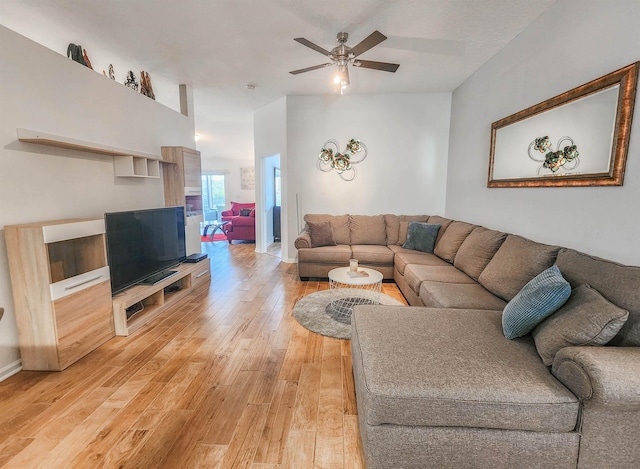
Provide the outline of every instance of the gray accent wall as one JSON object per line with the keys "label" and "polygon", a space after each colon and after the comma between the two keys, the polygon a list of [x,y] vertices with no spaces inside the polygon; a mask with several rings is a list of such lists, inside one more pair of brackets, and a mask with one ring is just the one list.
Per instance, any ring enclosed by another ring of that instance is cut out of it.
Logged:
{"label": "gray accent wall", "polygon": [[636,0],[599,1],[593,0],[560,0],[453,92],[445,212],[447,216],[526,236],[538,241],[566,246],[627,264],[640,265],[640,103],[636,103],[624,183],[623,187],[511,188],[487,188],[491,123],[623,67],[640,59],[640,2]]}

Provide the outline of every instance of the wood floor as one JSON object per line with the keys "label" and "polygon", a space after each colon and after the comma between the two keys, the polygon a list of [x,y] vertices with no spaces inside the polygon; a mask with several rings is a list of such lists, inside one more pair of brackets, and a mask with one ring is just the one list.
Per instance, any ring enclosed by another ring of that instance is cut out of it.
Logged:
{"label": "wood floor", "polygon": [[[254,254],[255,244],[203,243],[212,260],[212,281],[130,337],[116,337],[63,372],[21,372],[0,383],[0,467],[25,468],[160,468],[364,468],[358,427],[349,341],[327,338],[305,330],[291,315],[296,300],[311,292],[328,288],[327,282],[301,282],[296,276],[296,265],[281,263],[277,256]],[[404,301],[395,284],[385,283],[382,291]]]}

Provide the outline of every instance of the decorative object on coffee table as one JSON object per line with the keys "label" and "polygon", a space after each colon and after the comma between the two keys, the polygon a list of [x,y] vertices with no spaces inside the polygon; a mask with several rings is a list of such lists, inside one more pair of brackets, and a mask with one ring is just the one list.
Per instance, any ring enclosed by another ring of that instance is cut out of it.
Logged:
{"label": "decorative object on coffee table", "polygon": [[[318,291],[308,295],[300,299],[294,307],[293,312],[294,317],[302,326],[311,331],[326,336],[342,339],[351,339],[351,329],[350,316],[347,321],[336,319],[330,304],[337,300],[343,299],[345,294],[353,297],[359,294],[358,289],[341,290],[339,289]],[[381,293],[378,299],[379,304],[384,305],[402,305],[403,303],[388,295]]]}

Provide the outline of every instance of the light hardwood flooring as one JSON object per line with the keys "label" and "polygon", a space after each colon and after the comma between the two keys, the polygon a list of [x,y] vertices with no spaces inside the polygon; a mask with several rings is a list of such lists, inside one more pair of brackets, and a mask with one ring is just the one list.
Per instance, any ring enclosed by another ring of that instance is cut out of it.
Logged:
{"label": "light hardwood flooring", "polygon": [[[301,327],[291,315],[296,300],[309,293],[328,288],[328,282],[302,282],[297,278],[296,265],[281,263],[277,256],[255,254],[255,244],[203,243],[212,261],[212,282],[129,337],[116,337],[62,372],[21,372],[0,383],[0,466],[16,468],[158,468],[364,468],[358,425],[349,341],[323,337]],[[384,283],[383,292],[405,301],[394,283]]]}

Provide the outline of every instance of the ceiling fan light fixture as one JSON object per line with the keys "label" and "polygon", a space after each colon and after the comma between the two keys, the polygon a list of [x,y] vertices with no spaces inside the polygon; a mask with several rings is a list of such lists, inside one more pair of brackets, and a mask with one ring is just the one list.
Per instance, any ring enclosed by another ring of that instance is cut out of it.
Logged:
{"label": "ceiling fan light fixture", "polygon": [[387,39],[383,34],[376,30],[354,47],[347,46],[348,35],[345,31],[337,34],[338,45],[329,51],[315,44],[304,38],[294,38],[295,41],[320,53],[328,57],[332,62],[292,71],[288,73],[295,75],[334,65],[338,66],[338,72],[332,77],[334,84],[340,85],[341,94],[350,83],[348,68],[348,64],[359,67],[390,72],[395,72],[399,66],[399,64],[380,62],[365,60],[353,60],[357,57]]}

